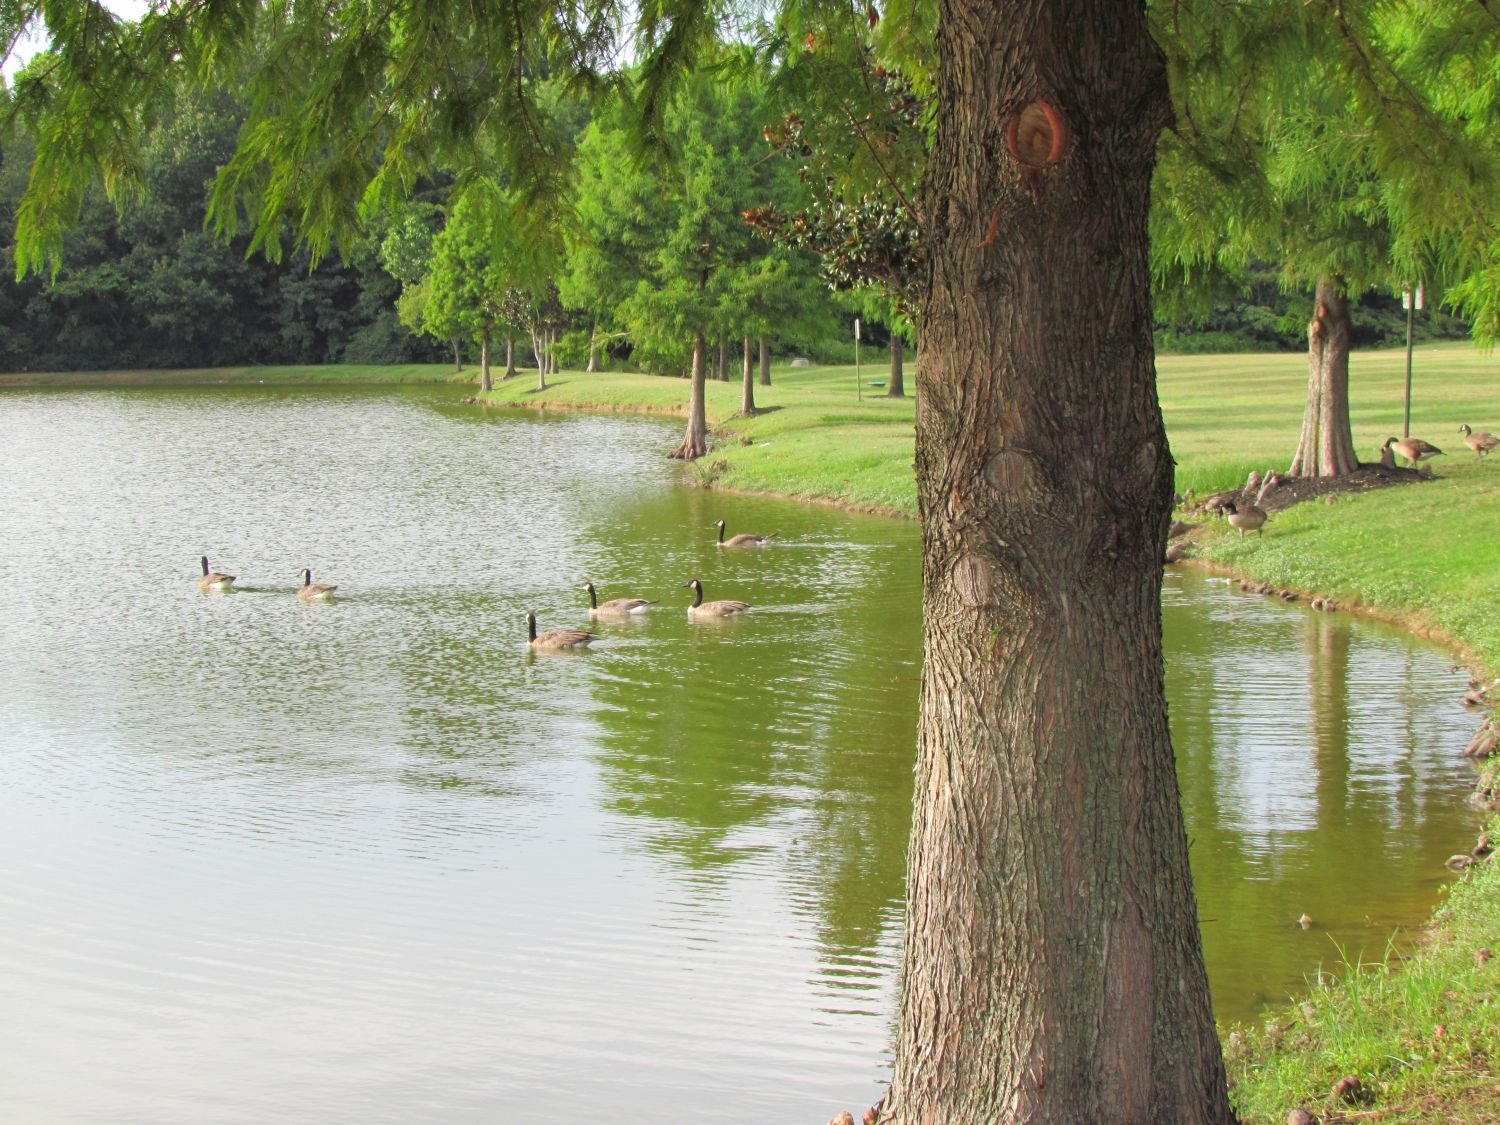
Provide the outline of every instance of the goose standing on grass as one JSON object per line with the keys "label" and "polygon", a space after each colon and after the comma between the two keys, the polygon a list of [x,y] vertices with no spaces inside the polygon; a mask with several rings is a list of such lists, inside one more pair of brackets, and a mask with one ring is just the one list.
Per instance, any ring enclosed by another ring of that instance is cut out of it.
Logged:
{"label": "goose standing on grass", "polygon": [[199,588],[205,591],[229,591],[236,580],[236,576],[226,574],[211,570],[207,556],[201,556],[200,561],[202,576],[197,581]]}
{"label": "goose standing on grass", "polygon": [[694,592],[694,599],[687,612],[690,618],[725,618],[745,613],[751,607],[746,603],[731,600],[703,601],[702,583],[696,578],[684,584],[684,588],[691,588]]}
{"label": "goose standing on grass", "polygon": [[1490,451],[1500,445],[1500,437],[1486,431],[1473,432],[1467,424],[1463,424],[1458,428],[1466,445],[1474,451],[1479,460],[1484,460]]}
{"label": "goose standing on grass", "polygon": [[1421,461],[1443,454],[1441,449],[1421,439],[1410,437],[1398,439],[1392,436],[1387,438],[1385,446],[1409,462],[1412,468],[1416,468]]}
{"label": "goose standing on grass", "polygon": [[1228,501],[1221,506],[1231,526],[1238,529],[1242,540],[1247,530],[1261,533],[1268,517],[1265,510],[1250,502]]}
{"label": "goose standing on grass", "polygon": [[601,604],[598,602],[594,583],[586,580],[580,586],[588,592],[590,604],[590,615],[595,618],[604,617],[627,617],[644,611],[654,603],[647,599],[635,598],[622,598],[612,599]]}
{"label": "goose standing on grass", "polygon": [[299,573],[302,580],[302,585],[297,591],[297,596],[304,601],[330,600],[337,586],[329,584],[313,583],[311,569],[305,568]]}
{"label": "goose standing on grass", "polygon": [[596,635],[590,631],[568,628],[552,630],[538,634],[535,613],[527,612],[527,619],[529,646],[534,649],[561,650],[582,648],[594,640]]}
{"label": "goose standing on grass", "polygon": [[740,548],[745,547],[758,547],[766,545],[780,533],[774,532],[764,535],[759,535],[748,533],[739,533],[725,540],[725,523],[724,519],[718,519],[715,525],[718,529],[718,535],[717,546],[722,547]]}

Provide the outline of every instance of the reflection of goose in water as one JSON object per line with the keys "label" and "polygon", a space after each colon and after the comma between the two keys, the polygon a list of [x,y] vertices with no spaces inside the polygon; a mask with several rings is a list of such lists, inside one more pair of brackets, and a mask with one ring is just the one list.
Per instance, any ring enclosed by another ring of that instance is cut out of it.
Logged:
{"label": "reflection of goose in water", "polygon": [[644,611],[653,603],[647,599],[635,598],[619,598],[608,600],[602,604],[598,603],[594,583],[586,580],[580,586],[588,592],[590,604],[590,615],[596,617],[627,617]]}
{"label": "reflection of goose in water", "polygon": [[199,588],[206,591],[229,591],[237,577],[211,570],[207,556],[201,556],[200,561],[202,576],[197,581]]}
{"label": "reflection of goose in water", "polygon": [[595,637],[594,633],[584,630],[567,628],[552,630],[538,634],[535,613],[527,612],[528,635],[530,647],[537,649],[559,650],[580,648],[589,644]]}
{"label": "reflection of goose in water", "polygon": [[336,585],[317,583],[313,583],[310,568],[304,568],[300,573],[303,584],[297,591],[297,596],[305,601],[324,600],[329,600],[336,589]]}
{"label": "reflection of goose in water", "polygon": [[718,536],[717,545],[721,547],[757,547],[767,545],[779,533],[775,532],[764,535],[758,535],[750,533],[739,533],[725,540],[725,523],[724,519],[718,519],[715,525],[718,529]]}
{"label": "reflection of goose in water", "polygon": [[694,592],[694,599],[687,612],[690,617],[723,618],[745,613],[750,607],[747,603],[731,600],[703,601],[702,583],[696,578],[684,584],[684,588],[691,588]]}

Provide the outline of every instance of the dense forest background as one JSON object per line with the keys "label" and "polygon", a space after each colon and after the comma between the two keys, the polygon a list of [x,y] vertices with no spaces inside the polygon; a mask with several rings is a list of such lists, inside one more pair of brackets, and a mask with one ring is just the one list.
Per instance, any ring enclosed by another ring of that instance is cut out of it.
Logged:
{"label": "dense forest background", "polygon": [[[231,154],[245,113],[228,95],[211,105],[194,106],[151,134],[145,153],[144,192],[119,213],[97,190],[88,196],[78,225],[66,238],[63,267],[55,277],[13,277],[15,210],[25,186],[32,148],[23,135],[0,149],[0,242],[8,268],[0,282],[0,371],[52,371],[339,363],[478,362],[478,333],[451,332],[446,340],[400,316],[403,281],[390,272],[391,254],[380,252],[390,230],[372,230],[366,243],[336,249],[314,265],[305,251],[290,250],[278,261],[251,250],[248,235],[221,238],[205,224],[211,180]],[[1270,262],[1238,292],[1227,294],[1191,319],[1157,322],[1157,348],[1170,352],[1305,351],[1312,294],[1283,292]],[[820,363],[854,362],[854,316],[861,315],[866,349],[889,344],[888,320],[910,336],[898,317],[880,315],[880,303],[813,283],[817,266],[809,256],[779,282],[796,293],[797,316],[774,316],[775,329],[764,331],[776,355],[804,355]],[[595,337],[605,340],[596,361],[612,366],[682,373],[669,348],[636,345],[631,332],[609,324],[611,309],[568,309],[556,310],[555,354],[564,365],[584,365]],[[1406,316],[1399,297],[1367,293],[1354,308],[1356,347],[1399,346],[1405,342]],[[1466,337],[1465,323],[1430,308],[1416,316],[1415,339]],[[444,185],[433,184],[418,204],[434,237],[448,215]],[[742,205],[796,206],[792,199],[725,200],[726,218],[740,225]],[[517,361],[535,362],[528,333],[515,330]],[[786,195],[786,184],[766,180],[761,190]],[[722,114],[722,107],[703,107],[707,118]],[[775,158],[768,147],[754,158]]]}

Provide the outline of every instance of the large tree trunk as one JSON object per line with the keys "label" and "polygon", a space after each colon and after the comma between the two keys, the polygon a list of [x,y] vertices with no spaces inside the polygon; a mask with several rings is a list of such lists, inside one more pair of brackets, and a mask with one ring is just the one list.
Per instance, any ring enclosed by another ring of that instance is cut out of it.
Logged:
{"label": "large tree trunk", "polygon": [[890,367],[888,397],[895,398],[905,398],[904,385],[904,340],[898,333],[893,330],[890,335]]}
{"label": "large tree trunk", "polygon": [[[1147,33],[1144,4],[1102,0],[939,0],[937,134],[922,192],[929,270],[920,306],[916,463],[923,534],[924,654],[902,991],[892,1083],[883,1120],[909,1125],[990,1125],[997,1122],[1231,1122],[1225,1076],[1208,993],[1164,697],[1159,584],[1172,498],[1172,466],[1155,389],[1147,223],[1154,144],[1170,112],[1164,61]],[[1032,102],[1015,131],[1006,122]]]}
{"label": "large tree trunk", "polygon": [[544,330],[539,327],[531,331],[532,343],[536,364],[538,380],[537,390],[542,391],[546,389],[547,353]]}
{"label": "large tree trunk", "polygon": [[493,390],[493,383],[491,369],[491,331],[487,328],[482,331],[481,337],[480,374],[480,389],[485,392]]}
{"label": "large tree trunk", "polygon": [[705,370],[708,359],[706,338],[702,331],[695,333],[693,342],[690,398],[688,423],[683,441],[669,456],[686,460],[695,460],[706,452]]}
{"label": "large tree trunk", "polygon": [[591,324],[587,365],[585,369],[589,374],[598,371],[598,325],[596,320]]}
{"label": "large tree trunk", "polygon": [[759,337],[759,361],[760,373],[759,380],[761,386],[771,386],[771,358],[768,340],[764,337]]}
{"label": "large tree trunk", "polygon": [[511,335],[507,334],[505,344],[505,348],[506,366],[503,378],[510,379],[518,374],[514,359],[514,339]]}
{"label": "large tree trunk", "polygon": [[464,369],[462,358],[461,341],[456,337],[449,340],[454,359],[455,367],[455,372],[462,372]]}
{"label": "large tree trunk", "polygon": [[742,389],[742,399],[740,414],[747,417],[755,414],[756,409],[754,399],[754,365],[752,360],[751,339],[746,335],[743,339]]}
{"label": "large tree trunk", "polygon": [[1359,464],[1352,440],[1348,392],[1349,357],[1352,328],[1348,299],[1338,278],[1323,278],[1317,283],[1314,314],[1309,323],[1309,383],[1303,425],[1297,449],[1288,471],[1291,476],[1339,476],[1357,471]]}

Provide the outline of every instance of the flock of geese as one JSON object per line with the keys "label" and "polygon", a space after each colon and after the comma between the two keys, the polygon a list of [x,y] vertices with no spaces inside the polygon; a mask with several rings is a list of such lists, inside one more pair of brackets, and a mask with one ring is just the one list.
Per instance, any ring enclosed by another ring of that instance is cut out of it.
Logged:
{"label": "flock of geese", "polygon": [[[1425,460],[1444,454],[1442,449],[1422,439],[1412,437],[1398,438],[1390,435],[1381,447],[1382,463],[1392,467],[1396,464],[1395,457],[1400,456],[1414,470]],[[1257,504],[1247,499],[1225,501],[1219,508],[1232,526],[1239,530],[1242,539],[1247,532],[1261,532],[1268,518],[1266,511]],[[1465,444],[1475,453],[1478,460],[1484,461],[1492,450],[1500,446],[1500,437],[1487,431],[1473,431],[1469,425],[1463,423],[1458,429]]]}
{"label": "flock of geese", "polygon": [[[598,635],[585,629],[564,628],[538,633],[535,613],[527,612],[528,644],[534,649],[553,650],[577,649],[587,646]],[[588,593],[590,618],[625,620],[656,603],[644,598],[626,597],[599,602],[593,581],[584,580],[579,587]],[[723,619],[743,614],[751,608],[749,604],[735,600],[704,601],[702,583],[695,577],[682,587],[693,590],[693,599],[686,612],[692,619]],[[715,522],[718,532],[717,546],[724,548],[756,548],[768,545],[778,534],[774,532],[765,535],[742,533],[726,538],[724,519]],[[196,583],[204,592],[229,592],[232,588],[237,576],[212,570],[207,555],[200,557],[202,575]],[[300,570],[302,584],[296,591],[297,597],[308,602],[329,600],[338,586],[313,582],[310,568]]]}

